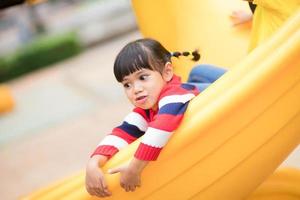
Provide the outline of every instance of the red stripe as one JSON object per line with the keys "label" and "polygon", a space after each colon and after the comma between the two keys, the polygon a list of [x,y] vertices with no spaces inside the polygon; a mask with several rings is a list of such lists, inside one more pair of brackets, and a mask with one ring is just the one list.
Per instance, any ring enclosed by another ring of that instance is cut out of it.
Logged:
{"label": "red stripe", "polygon": [[176,116],[168,114],[161,114],[157,115],[154,121],[150,123],[149,122],[149,127],[151,127],[162,130],[170,132],[174,131],[179,125],[183,117],[183,115],[176,115]]}
{"label": "red stripe", "polygon": [[181,95],[190,94],[188,93],[194,94],[194,92],[192,91],[188,91],[185,89],[178,86],[179,87],[175,87],[171,85],[169,85],[165,87],[161,93],[161,97],[160,95],[159,100],[163,98],[163,97],[177,95]]}
{"label": "red stripe", "polygon": [[141,108],[135,107],[137,108],[134,108],[133,112],[140,114],[148,123],[149,121],[149,119],[145,111],[146,110],[144,110]]}
{"label": "red stripe", "polygon": [[118,136],[119,137],[123,139],[129,144],[136,140],[137,138],[134,137],[123,130],[119,128],[114,128],[111,134],[112,135]]}
{"label": "red stripe", "polygon": [[134,155],[135,157],[136,158],[140,160],[155,161],[159,155],[162,148],[153,147],[145,144],[141,143],[138,148]]}
{"label": "red stripe", "polygon": [[98,146],[91,156],[92,158],[95,155],[103,155],[108,157],[109,160],[114,154],[116,154],[118,151],[118,149],[113,146],[107,145],[101,145],[103,146]]}
{"label": "red stripe", "polygon": [[166,96],[175,95],[182,95],[190,93],[197,95],[199,94],[199,92],[195,87],[195,89],[191,91],[183,88],[181,86],[181,80],[179,76],[174,75],[172,78],[172,80],[162,89],[161,94],[159,98],[159,100],[164,97]]}

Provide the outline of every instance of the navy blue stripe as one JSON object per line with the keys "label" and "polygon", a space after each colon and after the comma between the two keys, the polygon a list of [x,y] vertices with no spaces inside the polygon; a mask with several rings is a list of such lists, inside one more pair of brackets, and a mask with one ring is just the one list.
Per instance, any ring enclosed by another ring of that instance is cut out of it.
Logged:
{"label": "navy blue stripe", "polygon": [[142,136],[146,132],[139,130],[139,128],[135,126],[124,121],[122,125],[118,126],[118,128],[119,128],[126,132],[132,136],[136,138],[138,138]]}
{"label": "navy blue stripe", "polygon": [[195,89],[195,86],[194,85],[183,83],[185,84],[181,84],[181,87],[185,89],[190,91]]}
{"label": "navy blue stripe", "polygon": [[169,114],[173,115],[184,114],[184,113],[186,110],[189,102],[185,103],[186,104],[182,103],[172,103],[164,105],[161,109],[160,107],[159,114]]}

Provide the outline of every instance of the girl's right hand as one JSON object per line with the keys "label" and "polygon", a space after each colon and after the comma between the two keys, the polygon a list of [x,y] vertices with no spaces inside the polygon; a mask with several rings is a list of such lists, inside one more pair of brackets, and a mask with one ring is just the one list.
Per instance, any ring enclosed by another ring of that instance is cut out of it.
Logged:
{"label": "girl's right hand", "polygon": [[106,182],[104,178],[104,175],[100,167],[99,166],[99,159],[97,156],[93,156],[89,161],[87,165],[86,171],[86,175],[85,182],[87,192],[91,195],[97,196],[100,197],[106,197],[111,196],[111,192],[108,189],[107,183]]}

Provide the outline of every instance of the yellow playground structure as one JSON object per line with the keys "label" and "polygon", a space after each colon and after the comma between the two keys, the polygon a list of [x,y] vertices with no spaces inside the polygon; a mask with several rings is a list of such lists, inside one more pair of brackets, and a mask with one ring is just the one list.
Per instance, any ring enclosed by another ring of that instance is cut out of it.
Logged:
{"label": "yellow playground structure", "polygon": [[8,87],[3,85],[0,85],[0,114],[3,113],[4,113],[8,112],[12,110],[14,106],[14,101],[10,91]]}
{"label": "yellow playground structure", "polygon": [[[293,200],[300,199],[300,169],[276,169],[298,145],[300,141],[300,18],[300,11],[296,9],[292,12],[283,14],[290,15],[281,23],[277,23],[278,27],[274,26],[274,34],[266,35],[263,41],[261,38],[258,46],[248,54],[248,49],[250,33],[250,24],[232,26],[229,16],[233,9],[248,9],[247,3],[237,0],[229,0],[225,2],[220,0],[189,0],[185,1],[175,0],[132,0],[133,6],[141,32],[146,37],[152,37],[160,41],[170,50],[190,50],[198,48],[202,56],[200,63],[209,63],[227,67],[229,71],[191,102],[183,121],[157,161],[149,164],[142,175],[142,187],[134,192],[127,193],[120,188],[118,174],[110,175],[106,173],[106,178],[113,195],[105,199],[128,200],[140,199],[167,200],[199,199],[204,200],[239,200],[243,199],[254,200]],[[58,199],[79,200],[98,199],[88,195],[84,186],[84,171],[79,174],[68,178],[28,195],[25,199],[49,200]],[[138,144],[138,141],[119,153],[106,164],[104,171],[130,160]],[[185,79],[193,63],[174,59],[177,73]],[[254,18],[253,27],[260,23],[259,18]],[[270,1],[257,1],[258,5],[263,2]],[[294,5],[299,7],[299,2]]]}

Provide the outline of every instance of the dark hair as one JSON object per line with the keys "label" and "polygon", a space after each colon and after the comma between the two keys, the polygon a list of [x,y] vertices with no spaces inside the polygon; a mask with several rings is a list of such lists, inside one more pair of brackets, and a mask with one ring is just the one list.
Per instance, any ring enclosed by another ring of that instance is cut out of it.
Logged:
{"label": "dark hair", "polygon": [[180,56],[187,56],[191,55],[193,56],[192,60],[194,61],[198,61],[200,58],[200,53],[199,55],[198,50],[196,50],[192,52],[185,51],[183,52],[172,52],[171,55],[178,58]]}
{"label": "dark hair", "polygon": [[256,4],[252,4],[254,3],[249,1],[248,3],[250,8],[252,12],[253,15],[254,13],[256,8]]}
{"label": "dark hair", "polygon": [[199,60],[200,56],[197,50],[190,54],[189,52],[184,52],[180,53],[178,52],[171,53],[157,41],[149,38],[141,39],[129,43],[124,47],[122,49],[117,56],[114,63],[114,74],[118,82],[122,82],[124,77],[139,70],[144,69],[148,69],[156,71],[162,73],[165,65],[167,62],[171,62],[171,57],[173,56],[177,57],[181,55],[185,56],[192,55],[194,61]]}

